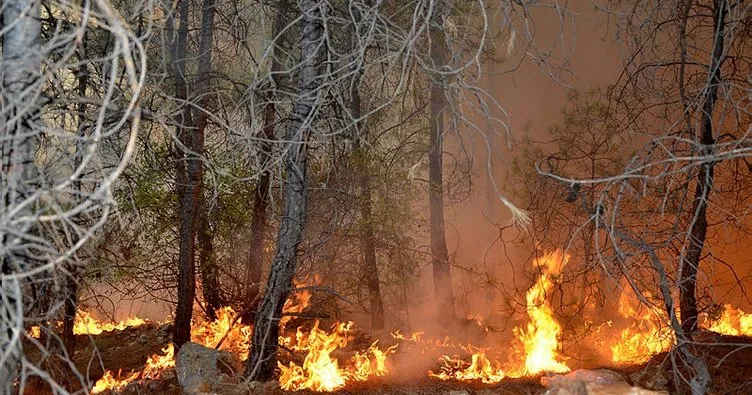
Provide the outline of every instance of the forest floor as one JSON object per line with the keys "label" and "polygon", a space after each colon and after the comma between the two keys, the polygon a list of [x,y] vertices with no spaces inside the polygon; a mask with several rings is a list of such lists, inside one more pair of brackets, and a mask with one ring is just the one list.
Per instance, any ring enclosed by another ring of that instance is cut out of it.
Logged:
{"label": "forest floor", "polygon": [[[121,377],[126,377],[130,372],[143,370],[148,356],[160,353],[170,342],[169,326],[150,323],[139,327],[131,327],[121,331],[106,332],[95,336],[77,336],[78,350],[73,361],[81,373],[89,377],[92,384],[104,374],[103,367],[114,372],[122,371]],[[507,379],[495,384],[486,384],[469,382],[443,381],[426,377],[372,379],[365,382],[350,384],[336,393],[345,394],[454,394],[458,395],[471,394],[485,395],[490,394],[540,394],[546,391],[540,383],[540,377],[516,379]],[[708,362],[712,380],[711,394],[752,394],[752,338],[719,335],[710,332],[699,335],[697,341],[704,343],[695,350]],[[620,373],[630,384],[646,388],[655,387],[671,388],[675,372],[661,368],[662,365],[671,366],[667,354],[663,353],[654,356],[648,363],[607,369]],[[167,370],[160,380],[132,383],[121,393],[126,394],[154,394],[177,395],[181,393],[174,370]],[[46,385],[33,382],[25,389],[24,394],[46,394],[50,392]],[[259,386],[254,393],[263,394],[287,394],[276,385]],[[65,380],[65,373],[61,368],[56,376]],[[29,344],[27,350],[35,348]],[[48,364],[45,368],[53,370]],[[35,355],[27,355],[33,359]]]}

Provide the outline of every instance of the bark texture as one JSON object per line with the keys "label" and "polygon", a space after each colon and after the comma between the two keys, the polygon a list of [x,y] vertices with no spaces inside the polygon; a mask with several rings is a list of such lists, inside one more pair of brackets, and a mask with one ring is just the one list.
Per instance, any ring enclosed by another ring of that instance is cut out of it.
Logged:
{"label": "bark texture", "polygon": [[[0,202],[0,236],[2,243],[2,275],[16,274],[30,268],[34,261],[29,245],[35,232],[31,221],[12,223],[14,219],[33,215],[31,204],[19,205],[33,193],[38,182],[35,162],[38,136],[34,128],[40,117],[40,105],[35,101],[39,91],[40,70],[42,55],[40,40],[40,5],[38,1],[18,0],[4,0],[2,10],[3,25],[5,29],[2,46],[2,77],[0,109],[0,140],[2,167],[0,182],[1,197]],[[24,305],[21,280],[13,277],[4,277],[0,282],[0,393],[9,394],[14,392],[13,384],[18,376],[21,358],[23,353],[21,340],[25,328],[23,320]]]}
{"label": "bark texture", "polygon": [[293,286],[292,281],[296,270],[298,247],[302,239],[306,219],[307,189],[306,173],[307,165],[307,143],[319,88],[322,80],[318,79],[322,30],[321,22],[326,5],[313,0],[301,0],[299,5],[302,16],[300,24],[301,36],[301,63],[298,94],[293,106],[292,118],[286,133],[287,147],[285,158],[286,181],[284,194],[285,200],[282,218],[277,239],[277,249],[267,284],[265,295],[255,317],[251,351],[246,368],[246,375],[252,380],[264,381],[273,379],[276,364],[276,354],[278,345],[279,322],[283,306]]}
{"label": "bark texture", "polygon": [[[68,271],[66,279],[63,320],[62,340],[68,354],[72,356],[76,351],[76,340],[73,330],[77,308],[77,301],[78,283],[81,278],[81,272],[74,262],[67,266]],[[85,99],[89,80],[89,74],[86,66],[82,65],[77,72],[77,94],[81,99],[77,106],[76,112],[77,120],[76,147],[73,165],[74,169],[79,168],[83,161],[87,132],[86,116],[87,106]],[[79,177],[73,183],[74,198],[78,203],[83,200],[82,182]],[[78,56],[81,60],[86,59],[86,34],[78,50]],[[74,243],[78,241],[78,236],[74,234]]]}
{"label": "bark texture", "polygon": [[[205,134],[208,122],[208,113],[210,104],[212,63],[214,20],[216,5],[215,0],[204,0],[202,8],[202,21],[200,37],[198,61],[198,71],[194,85],[198,107],[194,108],[195,136],[194,153],[203,154]],[[212,320],[216,320],[216,310],[224,305],[220,294],[219,273],[214,259],[213,242],[213,236],[209,222],[209,212],[207,200],[199,189],[198,218],[198,230],[197,235],[202,292],[208,317]],[[202,163],[198,163],[199,173],[194,176],[200,182],[203,177]]]}
{"label": "bark texture", "polygon": [[[355,134],[353,140],[355,157],[358,169],[359,202],[361,215],[360,238],[361,249],[363,256],[363,268],[365,284],[368,290],[371,321],[371,328],[375,330],[384,329],[384,308],[380,290],[380,285],[376,254],[374,224],[372,209],[371,179],[366,154],[362,146],[359,128],[354,124]],[[358,83],[354,83],[351,94],[351,112],[354,119],[361,118],[361,103]]]}
{"label": "bark texture", "polygon": [[[195,251],[196,215],[199,203],[202,162],[196,156],[200,151],[193,150],[199,139],[191,130],[193,126],[191,108],[184,104],[176,120],[176,137],[178,141],[175,148],[176,188],[179,200],[179,246],[178,269],[178,300],[174,323],[173,341],[177,349],[190,339],[190,327],[195,290]],[[177,34],[171,48],[172,56],[172,75],[175,80],[175,96],[181,103],[187,101],[187,83],[185,74],[186,70],[185,64],[187,52],[188,18],[190,1],[180,0],[179,5]]]}
{"label": "bark texture", "polygon": [[[376,245],[372,204],[371,176],[367,152],[363,146],[362,140],[366,131],[361,128],[362,124],[358,121],[362,116],[360,88],[362,76],[362,72],[355,69],[359,63],[357,59],[351,59],[352,65],[350,70],[354,76],[350,86],[350,112],[353,119],[351,130],[354,157],[357,171],[358,198],[361,216],[360,233],[361,252],[363,256],[363,266],[364,284],[367,288],[369,299],[369,311],[371,318],[371,329],[379,330],[384,328],[384,308],[380,288],[379,273],[376,256]],[[350,37],[348,51],[354,51],[358,41],[356,28],[354,24],[349,31]],[[361,16],[359,12],[354,12],[355,24],[360,22]]]}
{"label": "bark texture", "polygon": [[[697,276],[708,227],[707,215],[708,199],[713,186],[713,172],[714,162],[705,162],[700,165],[694,197],[692,211],[692,217],[689,232],[689,242],[685,258],[681,265],[680,280],[680,309],[683,331],[690,340],[697,328],[698,307],[697,309],[696,290]],[[699,140],[701,145],[700,155],[711,155],[715,141],[713,127],[713,115],[717,99],[718,86],[722,80],[721,70],[724,54],[724,46],[725,24],[728,6],[725,0],[715,0],[713,4],[714,30],[715,34],[709,68],[709,84],[701,112]]]}
{"label": "bark texture", "polygon": [[[455,318],[454,300],[445,231],[444,207],[443,198],[443,161],[442,157],[443,149],[444,114],[447,104],[444,76],[436,74],[432,78],[430,97],[430,112],[429,184],[430,233],[434,289],[437,303],[437,318],[444,326],[448,326]],[[437,1],[430,23],[430,53],[434,68],[440,69],[448,63],[448,51],[445,36],[443,30],[443,20],[446,6],[443,1]]]}
{"label": "bark texture", "polygon": [[[272,153],[272,143],[276,138],[276,107],[275,103],[276,89],[279,84],[281,68],[277,47],[279,43],[275,41],[275,47],[272,53],[271,74],[273,86],[270,92],[264,112],[263,138],[260,144],[260,173],[253,204],[252,218],[245,284],[246,286],[244,299],[247,304],[244,308],[243,322],[250,322],[253,318],[253,313],[257,305],[265,253],[263,246],[268,225],[268,219],[267,215],[269,204],[269,196],[271,181]],[[278,1],[273,32],[274,37],[280,35],[286,25],[287,1]]]}

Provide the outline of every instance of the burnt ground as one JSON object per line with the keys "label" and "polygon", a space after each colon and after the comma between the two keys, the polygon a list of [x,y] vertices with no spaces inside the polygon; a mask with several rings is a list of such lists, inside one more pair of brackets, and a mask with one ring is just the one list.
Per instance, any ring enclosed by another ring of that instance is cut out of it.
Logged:
{"label": "burnt ground", "polygon": [[[124,377],[132,371],[140,371],[145,366],[148,356],[160,352],[170,342],[170,327],[150,323],[136,328],[128,328],[122,331],[106,332],[96,336],[77,336],[78,349],[74,361],[78,369],[88,375],[91,385],[103,375],[103,367],[115,372],[121,370]],[[695,349],[696,353],[703,356],[709,366],[713,382],[711,394],[752,394],[752,338],[746,337],[724,336],[713,333],[703,333],[696,339],[704,344]],[[453,391],[464,391],[469,394],[539,394],[545,391],[538,378],[507,379],[497,384],[443,381],[426,377],[402,377],[398,379],[372,379],[363,383],[354,383],[335,393],[342,394],[449,394]],[[647,363],[642,365],[614,367],[608,368],[622,374],[630,384],[660,390],[675,388],[674,383],[681,379],[671,367],[671,361],[666,352],[655,356]],[[155,394],[176,395],[181,393],[174,372],[169,370],[160,380],[134,383],[125,390],[125,394]],[[54,371],[59,382],[69,381],[70,390],[81,390],[81,384],[76,380],[65,380],[69,374],[57,364],[45,363],[45,370]],[[44,384],[32,382],[24,394],[46,394],[51,392]],[[275,394],[287,393],[272,384],[257,389],[254,393]],[[33,360],[38,360],[40,353],[33,351],[34,345],[26,344],[27,356]],[[300,394],[314,393],[300,390]]]}

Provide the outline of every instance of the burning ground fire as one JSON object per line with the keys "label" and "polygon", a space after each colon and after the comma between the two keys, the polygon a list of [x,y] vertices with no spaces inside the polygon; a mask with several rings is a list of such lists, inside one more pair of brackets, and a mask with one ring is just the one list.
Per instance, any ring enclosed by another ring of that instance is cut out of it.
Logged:
{"label": "burning ground fire", "polygon": [[[561,352],[562,329],[556,318],[552,304],[547,295],[556,284],[568,257],[556,250],[532,262],[539,273],[535,282],[526,292],[527,323],[513,330],[515,337],[511,351],[454,342],[450,337],[433,338],[420,331],[405,335],[398,331],[391,333],[396,344],[384,347],[374,340],[367,349],[353,350],[354,326],[353,322],[337,322],[327,331],[318,320],[310,328],[298,327],[294,332],[281,330],[279,341],[286,348],[302,356],[302,363],[291,361],[286,364],[278,362],[280,387],[285,390],[333,391],[342,388],[351,383],[389,375],[390,355],[402,352],[407,348],[418,347],[424,355],[448,354],[453,350],[460,350],[464,357],[453,353],[439,357],[437,371],[429,371],[427,375],[442,380],[474,381],[490,384],[509,378],[538,375],[542,373],[565,373],[571,370]],[[611,363],[641,363],[657,353],[670,349],[675,342],[659,308],[643,306],[630,290],[625,290],[619,297],[619,315],[633,322],[613,336],[602,336],[617,339],[605,348],[611,350]],[[193,322],[191,340],[206,347],[227,350],[246,360],[249,353],[248,341],[253,328],[237,320],[235,311],[228,307],[217,311],[217,320],[210,322]],[[135,381],[159,380],[166,370],[176,367],[173,345],[168,345],[161,352],[150,357],[141,371],[124,374],[107,371],[91,390],[93,394],[121,390]],[[727,304],[717,320],[704,317],[703,326],[718,333],[732,335],[752,335],[752,316]],[[146,324],[144,320],[132,318],[116,323],[102,323],[84,311],[76,317],[75,334],[96,334]],[[303,312],[309,306],[311,295],[307,290],[293,294],[285,305],[284,311],[293,315]],[[484,328],[482,316],[469,316],[469,320]],[[282,328],[291,321],[288,314],[282,321]],[[38,328],[30,328],[30,335],[38,334]]]}
{"label": "burning ground fire", "polygon": [[378,341],[372,343],[366,351],[358,352],[340,369],[338,360],[331,355],[336,350],[346,347],[349,341],[353,322],[342,322],[335,324],[330,333],[319,329],[319,321],[316,321],[311,330],[307,332],[298,327],[295,337],[294,345],[290,348],[296,351],[307,351],[302,367],[290,361],[287,367],[278,361],[278,366],[281,372],[279,381],[282,389],[289,390],[296,390],[309,389],[315,391],[331,391],[345,386],[348,381],[364,381],[373,376],[383,376],[387,374],[386,361],[387,356],[395,351],[396,345],[382,350],[378,345]]}
{"label": "burning ground fire", "polygon": [[[524,351],[524,361],[508,361],[504,364],[499,361],[487,359],[486,350],[465,347],[472,352],[470,363],[458,358],[442,357],[443,365],[438,373],[429,372],[430,376],[445,380],[479,380],[485,383],[496,383],[507,377],[533,376],[542,372],[561,373],[569,372],[570,368],[563,362],[558,350],[560,342],[561,328],[554,318],[553,310],[545,295],[553,286],[555,277],[559,275],[568,258],[557,251],[534,261],[535,266],[540,272],[538,280],[527,292],[526,296],[528,321],[526,328],[515,328],[514,332]],[[508,365],[508,369],[503,369],[501,365]]]}
{"label": "burning ground fire", "polygon": [[[665,314],[655,307],[642,305],[630,289],[624,289],[620,295],[619,304],[619,312],[622,318],[632,318],[630,325],[621,332],[619,342],[610,346],[613,363],[640,363],[647,362],[651,356],[670,349],[674,343],[673,333],[662,318]],[[651,295],[644,295],[649,299]]]}

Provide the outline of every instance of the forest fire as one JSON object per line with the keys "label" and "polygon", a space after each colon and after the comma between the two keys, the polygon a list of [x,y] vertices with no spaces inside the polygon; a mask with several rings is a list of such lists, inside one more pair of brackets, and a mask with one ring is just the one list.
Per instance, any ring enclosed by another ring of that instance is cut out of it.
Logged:
{"label": "forest fire", "polygon": [[[469,366],[466,361],[462,359],[445,356],[441,357],[443,364],[439,373],[429,372],[429,376],[444,380],[449,380],[470,381],[479,380],[484,383],[489,384],[498,382],[505,378],[506,376],[499,363],[488,359],[486,355],[486,350],[481,349],[472,353]],[[471,352],[474,350],[467,350]]]}
{"label": "forest fire", "polygon": [[144,368],[141,372],[136,372],[132,373],[125,378],[121,378],[121,372],[118,372],[118,378],[114,377],[111,371],[105,371],[104,376],[99,380],[95,384],[91,391],[94,394],[110,391],[116,392],[123,389],[131,383],[137,380],[154,380],[159,379],[165,370],[175,367],[174,348],[172,344],[170,344],[162,350],[163,355],[155,354],[149,357]]}
{"label": "forest fire", "polygon": [[73,331],[75,335],[98,335],[104,332],[111,332],[115,330],[123,330],[129,327],[137,327],[145,324],[147,322],[140,318],[133,317],[117,322],[103,322],[96,319],[89,313],[79,309],[75,319]]}
{"label": "forest fire", "polygon": [[531,375],[543,372],[561,373],[570,371],[569,367],[561,361],[557,351],[561,334],[561,328],[554,318],[552,307],[546,297],[547,293],[554,285],[554,278],[559,275],[568,258],[558,251],[557,251],[535,260],[535,266],[540,269],[541,274],[536,284],[527,291],[527,310],[530,320],[525,331],[521,329],[516,330],[519,338],[524,345],[525,353],[525,373]]}
{"label": "forest fire", "polygon": [[230,307],[225,307],[220,309],[216,312],[217,320],[209,322],[194,321],[191,331],[191,337],[193,342],[200,344],[206,347],[213,348],[217,347],[224,350],[237,354],[243,360],[247,358],[249,353],[249,346],[247,341],[252,331],[252,327],[241,322],[236,322],[237,313]]}
{"label": "forest fire", "polygon": [[739,335],[752,336],[752,313],[747,313],[735,308],[729,304],[724,304],[721,316],[716,320],[710,322],[708,329],[711,331],[726,335],[739,336]]}
{"label": "forest fire", "polygon": [[[641,363],[646,361],[653,355],[671,348],[674,343],[673,334],[667,324],[664,313],[653,307],[647,307],[638,300],[629,289],[623,289],[619,299],[619,312],[622,318],[631,319],[628,327],[622,330],[619,342],[610,346],[612,353],[612,363]],[[650,298],[649,293],[645,297]]]}
{"label": "forest fire", "polygon": [[140,374],[137,372],[121,379],[120,371],[118,374],[118,378],[115,378],[110,370],[106,371],[101,379],[97,381],[91,391],[92,394],[98,394],[107,391],[113,391],[113,392],[122,390],[129,384],[138,378]]}
{"label": "forest fire", "polygon": [[278,363],[281,373],[279,382],[281,387],[286,390],[296,390],[309,389],[315,391],[331,391],[342,387],[350,380],[363,381],[373,376],[383,376],[387,374],[386,357],[395,351],[396,345],[382,350],[375,341],[366,351],[358,352],[341,368],[337,359],[332,356],[333,352],[347,346],[353,322],[342,322],[335,324],[330,332],[319,329],[319,320],[308,333],[298,327],[295,338],[295,343],[292,348],[297,351],[307,351],[302,367],[291,361],[288,366]]}
{"label": "forest fire", "polygon": [[506,377],[516,377],[536,375],[543,372],[562,373],[570,371],[558,353],[561,328],[554,318],[553,309],[546,297],[549,290],[553,287],[555,277],[559,275],[568,258],[556,250],[534,261],[534,266],[540,270],[540,274],[535,284],[528,290],[526,295],[528,322],[526,328],[515,328],[514,332],[524,351],[524,361],[518,361],[508,368],[507,374],[502,367],[500,362],[489,360],[486,354],[487,350],[465,347],[471,354],[469,365],[465,360],[448,356],[441,356],[443,365],[439,373],[428,372],[430,376],[445,380],[479,380],[484,383],[492,383],[500,381]]}
{"label": "forest fire", "polygon": [[[513,330],[515,338],[513,350],[504,350],[509,356],[502,360],[499,350],[461,342],[449,336],[433,337],[421,331],[404,334],[398,330],[390,333],[396,344],[382,347],[377,339],[366,348],[352,348],[355,339],[354,322],[336,321],[329,330],[322,329],[319,319],[310,326],[300,326],[294,331],[284,331],[284,324],[290,324],[290,318],[284,320],[279,342],[302,359],[277,362],[280,388],[291,391],[306,390],[321,392],[338,390],[352,383],[389,375],[389,356],[399,353],[409,353],[413,346],[423,355],[448,354],[440,356],[438,369],[427,371],[429,377],[445,381],[498,383],[507,378],[532,377],[542,374],[565,373],[571,370],[560,350],[563,333],[548,295],[556,284],[569,257],[558,250],[533,261],[539,272],[536,281],[526,292],[526,324]],[[659,308],[645,306],[628,288],[619,297],[619,315],[632,323],[620,331],[613,342],[606,341],[607,336],[599,332],[614,364],[642,363],[657,353],[670,349],[674,341]],[[211,322],[195,321],[192,326],[192,340],[206,347],[221,349],[235,354],[243,361],[249,354],[248,340],[252,333],[252,326],[242,323],[233,308],[225,307],[216,312],[217,319]],[[92,387],[92,393],[122,390],[131,383],[141,380],[159,380],[165,371],[175,367],[175,353],[171,343],[158,354],[151,355],[142,370],[125,375],[109,371]],[[749,334],[752,329],[752,315],[726,305],[720,317],[714,321],[705,319],[702,326],[722,334]],[[98,333],[142,324],[144,320],[132,319],[110,324],[101,323],[82,311],[79,328],[86,333]],[[285,305],[284,312],[294,315],[303,312],[310,304],[311,294],[306,290],[292,294]],[[467,318],[481,327],[485,336],[490,335],[480,316],[472,315]],[[466,356],[450,355],[448,350],[462,350]],[[600,327],[612,327],[610,321]]]}

